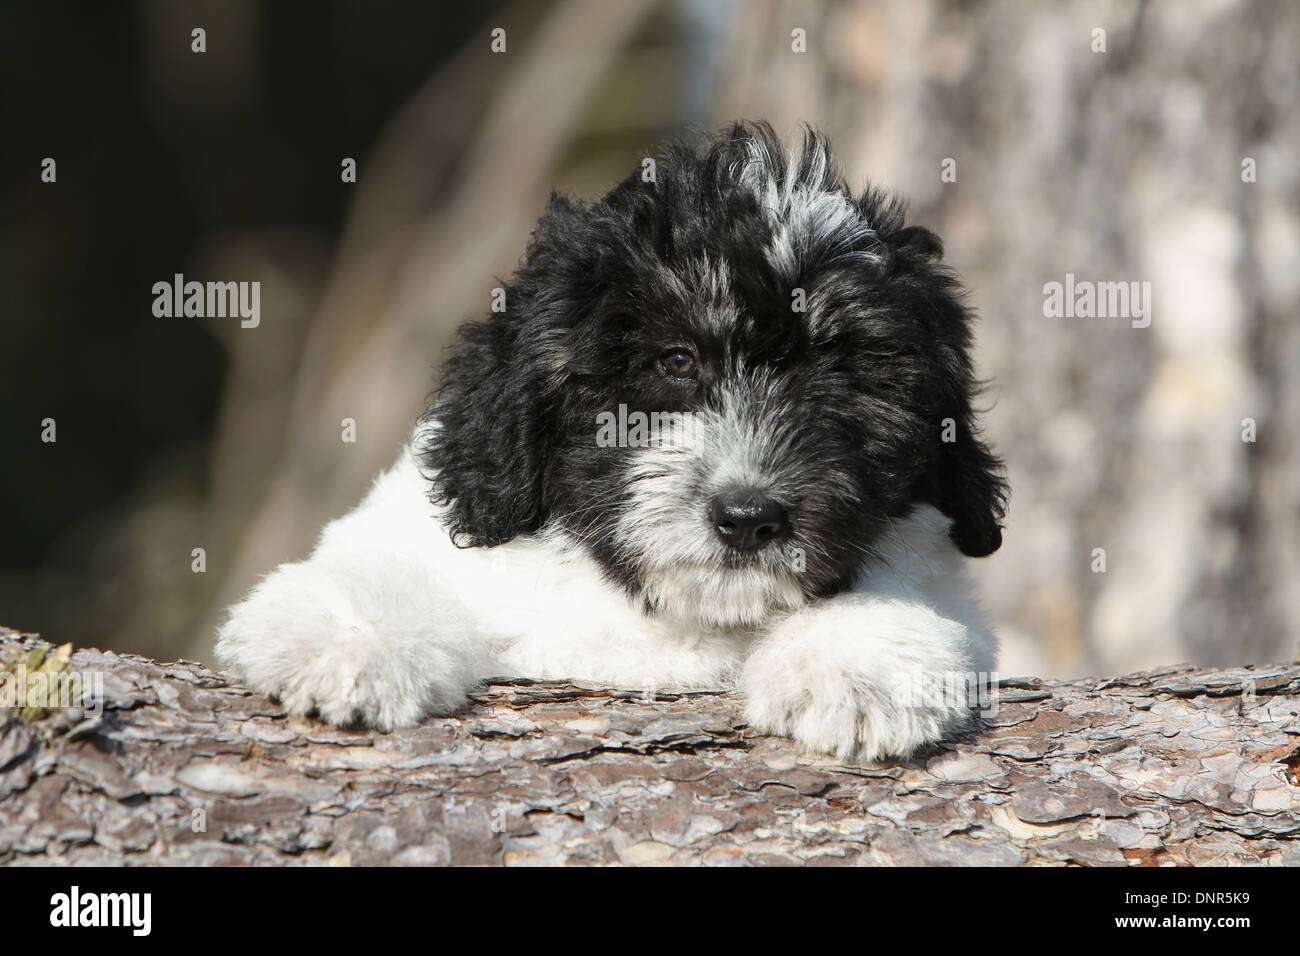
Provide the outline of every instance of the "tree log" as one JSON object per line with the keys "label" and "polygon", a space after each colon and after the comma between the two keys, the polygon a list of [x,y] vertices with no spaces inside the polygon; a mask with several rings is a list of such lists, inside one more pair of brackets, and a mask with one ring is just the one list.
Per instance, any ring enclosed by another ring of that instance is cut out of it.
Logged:
{"label": "tree log", "polygon": [[332,728],[313,720],[286,718],[275,704],[202,665],[85,649],[64,658],[36,636],[0,629],[0,686],[12,693],[31,662],[102,681],[102,706],[0,711],[0,863],[11,864],[975,864],[1100,865],[1300,864],[1300,665],[1226,669],[1171,667],[1110,679],[1000,681],[998,699],[964,736],[907,762],[854,767],[802,751],[787,740],[756,735],[744,724],[736,695],[724,692],[645,693],[582,683],[504,679],[482,686],[461,713],[390,734]]}

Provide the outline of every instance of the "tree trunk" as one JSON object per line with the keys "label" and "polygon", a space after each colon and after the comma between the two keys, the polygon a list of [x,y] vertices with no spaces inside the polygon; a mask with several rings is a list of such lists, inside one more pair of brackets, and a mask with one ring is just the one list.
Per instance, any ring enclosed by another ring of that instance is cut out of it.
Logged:
{"label": "tree trunk", "polygon": [[[0,703],[27,707],[0,717],[0,862],[98,864],[801,864],[1300,864],[1300,665],[1213,669],[1173,667],[1106,680],[1002,680],[998,701],[966,736],[909,762],[859,767],[803,753],[789,741],[755,735],[742,721],[736,695],[719,691],[645,694],[573,682],[499,680],[483,687],[460,714],[390,734],[334,729],[314,721],[284,718],[276,705],[198,664],[84,650],[62,655],[37,637],[0,629]],[[102,681],[102,714],[72,707],[43,710],[15,692],[32,689],[36,668]]]}

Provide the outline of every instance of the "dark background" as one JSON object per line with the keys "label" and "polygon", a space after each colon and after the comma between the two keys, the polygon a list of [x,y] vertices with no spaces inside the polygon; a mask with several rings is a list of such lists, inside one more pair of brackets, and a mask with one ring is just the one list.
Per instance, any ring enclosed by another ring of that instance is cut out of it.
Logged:
{"label": "dark background", "polygon": [[[175,461],[174,477],[202,495],[229,357],[204,322],[153,319],[151,286],[196,262],[215,235],[284,230],[289,254],[309,260],[301,267],[323,270],[334,253],[351,194],[330,157],[365,156],[394,112],[501,4],[354,3],[313,1],[254,4],[187,4],[85,3],[5,4],[0,15],[0,70],[6,92],[2,230],[5,306],[0,372],[4,385],[5,512],[0,603],[6,624],[101,642],[111,633],[115,598],[130,601],[129,560],[100,545],[160,460]],[[33,422],[56,419],[58,443],[32,445]],[[46,155],[58,161],[56,187],[31,174]],[[192,21],[210,34],[207,54],[190,52]],[[165,650],[158,638],[141,635],[139,648]],[[108,605],[96,608],[86,597],[99,593]]]}

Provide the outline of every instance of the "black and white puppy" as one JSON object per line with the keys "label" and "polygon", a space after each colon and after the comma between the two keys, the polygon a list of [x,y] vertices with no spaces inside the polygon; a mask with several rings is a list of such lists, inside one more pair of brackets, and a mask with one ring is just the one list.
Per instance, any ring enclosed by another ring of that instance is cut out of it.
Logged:
{"label": "black and white puppy", "polygon": [[328,525],[309,560],[279,567],[234,608],[219,634],[218,659],[249,686],[278,698],[290,712],[387,730],[457,710],[477,683],[492,674],[585,679],[634,688],[740,687],[752,727],[843,758],[905,757],[964,725],[971,675],[993,671],[997,644],[962,574],[963,556],[986,556],[1000,546],[1006,489],[999,461],[979,438],[972,411],[971,318],[934,233],[904,224],[901,203],[875,190],[852,196],[823,137],[809,132],[795,158],[766,125],[738,125],[708,142],[672,147],[594,203],[553,196],[505,293],[506,309],[462,327],[437,398],[399,458],[354,512]]}

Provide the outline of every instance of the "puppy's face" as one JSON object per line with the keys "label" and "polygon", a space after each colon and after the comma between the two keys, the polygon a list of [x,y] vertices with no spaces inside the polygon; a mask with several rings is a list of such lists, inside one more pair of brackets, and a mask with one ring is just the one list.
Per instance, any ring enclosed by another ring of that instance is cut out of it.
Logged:
{"label": "puppy's face", "polygon": [[998,546],[1003,493],[997,462],[976,437],[970,408],[969,321],[953,278],[938,264],[939,240],[924,230],[903,228],[900,207],[874,191],[855,199],[843,186],[824,140],[809,135],[798,162],[790,162],[767,127],[738,127],[702,149],[674,148],[659,159],[651,177],[639,171],[598,203],[582,206],[554,197],[507,296],[507,313],[466,327],[451,359],[423,452],[437,499],[448,504],[452,534],[465,544],[492,545],[533,530],[564,534],[590,551],[613,580],[643,599],[649,609],[722,626],[755,625],[771,612],[844,588],[871,555],[882,531],[920,501],[934,504],[954,519],[953,540],[968,554],[987,554]]}

